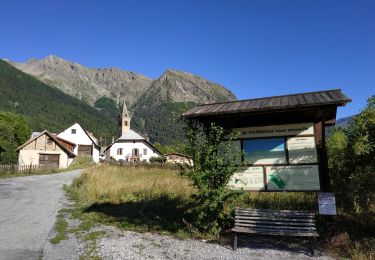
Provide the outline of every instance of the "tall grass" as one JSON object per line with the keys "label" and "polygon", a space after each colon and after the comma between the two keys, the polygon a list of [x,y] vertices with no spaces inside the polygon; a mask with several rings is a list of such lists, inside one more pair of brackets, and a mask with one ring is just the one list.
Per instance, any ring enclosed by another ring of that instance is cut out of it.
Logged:
{"label": "tall grass", "polygon": [[179,175],[176,171],[168,169],[159,169],[155,168],[151,169],[141,168],[128,168],[105,165],[101,165],[96,167],[86,170],[76,182],[77,190],[77,197],[79,201],[86,204],[101,203],[120,203],[132,201],[134,202],[142,200],[158,198],[164,196],[172,198],[179,197],[188,200],[189,197],[193,190],[188,179]]}

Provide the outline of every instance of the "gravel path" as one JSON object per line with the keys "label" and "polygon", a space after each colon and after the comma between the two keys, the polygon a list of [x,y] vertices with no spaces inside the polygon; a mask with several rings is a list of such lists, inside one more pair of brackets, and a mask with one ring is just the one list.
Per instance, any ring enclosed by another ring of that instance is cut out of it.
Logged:
{"label": "gravel path", "polygon": [[70,184],[73,178],[79,176],[80,170],[73,171],[48,175],[31,176],[0,180],[0,259],[40,259],[43,254],[43,247],[48,238],[48,235],[54,227],[57,213],[62,204],[62,200],[64,199],[63,184]]}
{"label": "gravel path", "polygon": [[[265,243],[253,243],[246,238],[239,241],[239,248],[235,251],[231,250],[229,244],[221,245],[192,239],[182,240],[172,237],[148,233],[122,232],[114,229],[109,235],[98,240],[99,254],[103,259],[271,259],[275,260],[282,259],[314,259],[308,255],[309,253],[306,248],[285,248],[285,244],[281,246],[273,244],[276,240],[274,239]],[[331,257],[321,255],[314,257],[316,259],[331,259]]]}

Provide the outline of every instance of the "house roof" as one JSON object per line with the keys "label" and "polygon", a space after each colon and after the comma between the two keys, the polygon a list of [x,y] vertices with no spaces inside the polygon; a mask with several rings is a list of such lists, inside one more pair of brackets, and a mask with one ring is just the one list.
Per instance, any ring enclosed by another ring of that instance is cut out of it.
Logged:
{"label": "house roof", "polygon": [[188,155],[183,154],[174,152],[170,153],[163,154],[165,155],[163,156],[175,155],[182,156],[180,157],[185,157],[191,159],[192,157]]}
{"label": "house roof", "polygon": [[66,151],[68,155],[73,156],[75,156],[75,154],[66,147],[57,137],[50,133],[46,130],[45,130],[38,135],[33,138],[30,139],[16,149],[16,151],[18,151],[30,143],[37,139],[41,136],[45,134],[47,135],[65,151]]}
{"label": "house roof", "polygon": [[312,107],[332,105],[339,106],[345,105],[352,100],[342,93],[340,89],[334,89],[332,90],[320,91],[295,94],[260,98],[235,101],[199,105],[184,113],[183,116],[188,118],[213,115],[254,112],[278,110],[283,109],[291,109]]}
{"label": "house roof", "polygon": [[144,137],[132,130],[129,130],[129,131],[125,133],[116,140],[119,140],[147,140]]}
{"label": "house roof", "polygon": [[70,144],[75,147],[76,145],[76,144],[72,142],[60,137],[56,135],[52,134],[54,137],[63,142],[67,142],[66,143]]}
{"label": "house roof", "polygon": [[104,152],[110,148],[114,143],[119,142],[123,142],[138,141],[142,141],[146,143],[150,146],[161,155],[164,155],[155,147],[145,138],[141,135],[132,130],[129,130],[129,131],[121,136],[113,143],[105,148],[103,152]]}

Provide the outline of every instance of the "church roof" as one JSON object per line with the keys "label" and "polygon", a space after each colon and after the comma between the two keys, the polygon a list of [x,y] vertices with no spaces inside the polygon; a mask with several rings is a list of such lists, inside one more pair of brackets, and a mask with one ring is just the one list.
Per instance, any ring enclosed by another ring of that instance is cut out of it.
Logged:
{"label": "church roof", "polygon": [[139,134],[132,130],[129,130],[129,131],[125,133],[120,137],[116,140],[145,140],[145,138]]}

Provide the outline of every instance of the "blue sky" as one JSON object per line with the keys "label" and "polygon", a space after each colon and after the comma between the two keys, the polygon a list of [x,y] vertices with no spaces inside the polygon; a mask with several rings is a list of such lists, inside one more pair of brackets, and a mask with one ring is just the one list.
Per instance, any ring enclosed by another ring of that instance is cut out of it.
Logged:
{"label": "blue sky", "polygon": [[187,0],[161,1],[92,1],[26,1],[6,0],[1,3],[0,57],[22,62],[32,57],[41,59],[51,53],[90,67],[116,67],[137,72],[153,78],[160,76],[166,69],[172,68],[197,74],[227,87],[240,99],[339,88],[354,101],[338,111],[338,118],[354,114],[364,107],[367,98],[375,93],[375,1],[317,0],[202,1]]}

